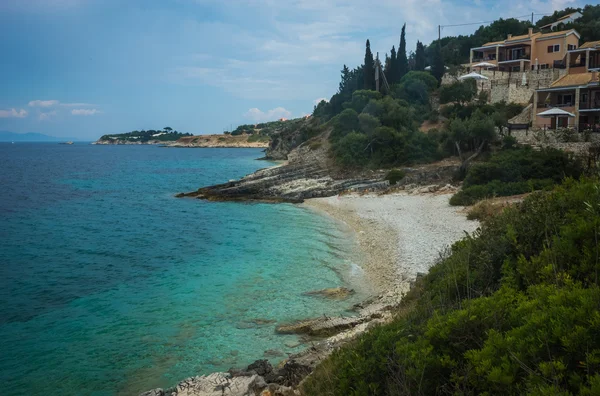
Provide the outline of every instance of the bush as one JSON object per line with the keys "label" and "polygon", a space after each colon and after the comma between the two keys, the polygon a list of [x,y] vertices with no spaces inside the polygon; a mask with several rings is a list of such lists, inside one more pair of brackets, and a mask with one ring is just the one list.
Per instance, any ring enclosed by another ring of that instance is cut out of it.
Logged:
{"label": "bush", "polygon": [[528,181],[512,182],[502,182],[498,180],[494,180],[488,183],[481,185],[476,185],[464,188],[452,196],[450,200],[451,205],[456,205],[466,206],[471,205],[483,199],[501,196],[508,196],[522,194],[534,191],[552,188],[555,184],[554,180],[546,179],[539,180],[533,179]]}
{"label": "bush", "polygon": [[313,151],[318,149],[322,147],[322,142],[320,141],[314,141],[309,143],[309,149]]}
{"label": "bush", "polygon": [[370,330],[352,343],[337,350],[319,366],[303,385],[305,394],[348,395],[429,395],[450,394],[473,395],[593,395],[600,390],[600,291],[598,282],[600,247],[596,242],[600,228],[600,190],[595,179],[577,182],[570,180],[552,192],[531,194],[521,205],[508,208],[484,222],[476,233],[453,245],[451,250],[407,295],[393,322]]}
{"label": "bush", "polygon": [[454,195],[449,202],[453,205],[471,205],[481,199],[499,196],[507,196],[530,192],[535,190],[551,188],[555,184],[559,184],[566,177],[578,178],[583,172],[582,164],[571,155],[562,151],[554,149],[547,149],[536,151],[528,147],[509,150],[504,150],[492,156],[488,162],[481,163],[474,165],[468,170],[464,180],[463,189]]}
{"label": "bush", "polygon": [[517,139],[515,137],[507,135],[502,138],[502,148],[505,149],[511,149],[516,147],[518,143]]}
{"label": "bush", "polygon": [[385,177],[384,179],[389,181],[390,185],[394,185],[399,181],[405,177],[405,172],[401,170],[396,169],[392,169],[394,170],[389,171]]}
{"label": "bush", "polygon": [[477,164],[470,168],[465,179],[465,187],[485,184],[494,180],[505,182],[516,182],[534,179],[550,179],[558,183],[565,177],[579,177],[582,172],[581,164],[571,155],[563,151],[555,149],[545,149],[537,151],[528,147],[501,151],[492,156],[488,162]]}
{"label": "bush", "polygon": [[356,167],[364,165],[367,163],[368,159],[366,148],[368,144],[368,138],[364,134],[358,133],[353,131],[342,138],[338,141],[333,150],[333,153],[339,163],[344,166],[351,167]]}
{"label": "bush", "polygon": [[454,102],[461,104],[467,103],[473,100],[477,93],[477,86],[475,80],[467,80],[465,81],[458,81],[449,85],[445,85],[441,87],[440,92],[440,103],[444,104]]}

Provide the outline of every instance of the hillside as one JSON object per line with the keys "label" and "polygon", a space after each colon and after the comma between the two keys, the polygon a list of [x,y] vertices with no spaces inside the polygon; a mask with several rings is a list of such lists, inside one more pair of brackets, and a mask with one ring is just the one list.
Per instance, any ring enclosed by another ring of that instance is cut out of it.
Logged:
{"label": "hillside", "polygon": [[101,136],[94,144],[157,144],[168,142],[173,142],[184,136],[191,136],[191,134],[178,132],[169,127],[166,127],[161,130],[145,130],[137,131],[137,130],[125,133],[105,135]]}
{"label": "hillside", "polygon": [[259,135],[247,135],[243,134],[234,136],[230,135],[206,135],[186,136],[179,138],[178,141],[165,143],[168,147],[208,148],[267,148],[269,144],[269,139]]}

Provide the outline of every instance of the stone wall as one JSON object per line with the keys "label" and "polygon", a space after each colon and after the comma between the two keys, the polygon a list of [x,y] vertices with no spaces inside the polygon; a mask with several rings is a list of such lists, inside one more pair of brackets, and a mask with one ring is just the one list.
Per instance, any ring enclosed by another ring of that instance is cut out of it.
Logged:
{"label": "stone wall", "polygon": [[[535,89],[547,88],[556,80],[566,74],[566,70],[562,69],[547,69],[543,70],[520,72],[505,72],[490,70],[477,71],[489,80],[478,81],[478,92],[484,91],[489,92],[490,102],[495,103],[503,101],[523,104],[527,104],[531,102]],[[458,81],[459,75],[453,75],[446,73],[442,79],[442,85],[447,85]],[[522,78],[525,74],[525,79]]]}
{"label": "stone wall", "polygon": [[600,134],[596,133],[592,133],[587,137],[582,133],[576,133],[575,138],[579,141],[569,142],[561,142],[554,130],[543,130],[534,128],[527,130],[514,130],[511,132],[511,136],[515,137],[519,143],[530,145],[534,147],[549,147],[571,152],[577,155],[585,156],[589,153],[589,149],[593,146],[598,146],[600,143]]}

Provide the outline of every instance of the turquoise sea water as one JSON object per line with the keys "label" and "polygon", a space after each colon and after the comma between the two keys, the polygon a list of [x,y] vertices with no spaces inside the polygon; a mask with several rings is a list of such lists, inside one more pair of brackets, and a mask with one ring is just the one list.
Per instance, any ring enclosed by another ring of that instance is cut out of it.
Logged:
{"label": "turquoise sea water", "polygon": [[78,144],[71,146],[46,143],[0,144],[0,377],[3,395],[101,395],[134,394],[153,388],[171,386],[188,376],[247,365],[270,349],[283,353],[300,351],[292,345],[298,338],[274,333],[276,323],[325,314],[339,314],[363,296],[338,303],[301,295],[307,291],[342,285],[359,286],[363,280],[349,256],[353,241],[338,225],[301,207],[285,204],[214,203],[191,199],[174,199],[173,194],[239,177],[271,164],[254,160],[263,154],[257,149],[169,149],[150,146],[97,146]]}

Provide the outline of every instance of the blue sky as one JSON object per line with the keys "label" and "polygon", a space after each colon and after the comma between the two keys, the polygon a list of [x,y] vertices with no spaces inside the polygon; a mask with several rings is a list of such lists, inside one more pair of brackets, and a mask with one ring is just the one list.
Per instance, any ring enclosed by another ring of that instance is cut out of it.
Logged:
{"label": "blue sky", "polygon": [[[316,100],[329,97],[336,91],[342,64],[354,67],[362,62],[365,38],[371,39],[372,49],[382,55],[398,43],[401,26],[406,21],[408,49],[413,49],[417,39],[427,44],[437,36],[437,25],[477,22],[534,13],[547,13],[569,6],[582,6],[587,2],[574,0],[493,1],[485,0],[382,0],[375,2],[361,0],[0,0],[0,129],[16,132],[39,132],[57,136],[70,136],[91,140],[105,134],[170,126],[180,131],[198,134],[219,133],[233,125],[300,116],[310,113]],[[443,29],[443,36],[473,32],[478,26]]]}

